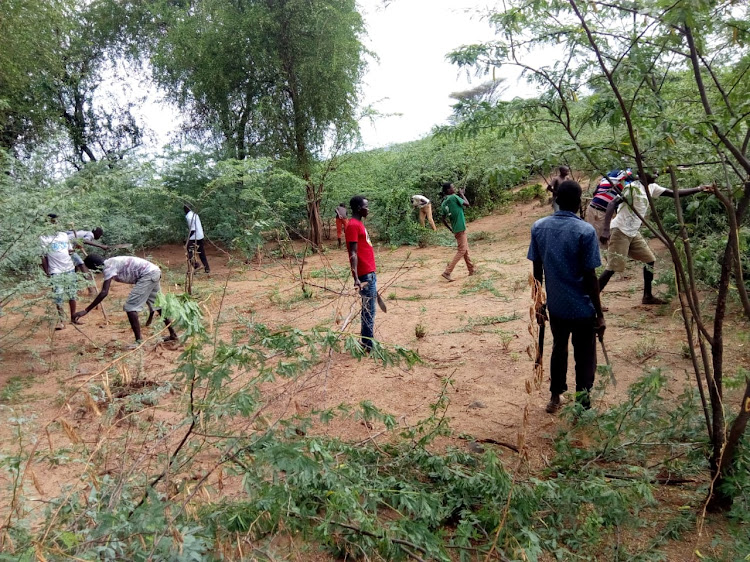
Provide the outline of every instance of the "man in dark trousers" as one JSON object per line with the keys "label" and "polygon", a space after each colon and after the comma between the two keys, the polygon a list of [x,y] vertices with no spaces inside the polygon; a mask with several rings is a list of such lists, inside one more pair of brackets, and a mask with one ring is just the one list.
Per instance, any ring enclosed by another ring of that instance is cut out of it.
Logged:
{"label": "man in dark trousers", "polygon": [[[604,333],[605,323],[599,297],[599,289],[595,270],[601,263],[595,229],[577,215],[581,201],[581,187],[576,181],[568,180],[560,184],[557,191],[557,200],[560,210],[535,222],[531,230],[531,241],[527,257],[533,262],[533,275],[540,285],[546,279],[547,305],[553,339],[553,346],[550,364],[550,389],[551,397],[545,411],[555,413],[561,407],[560,395],[567,390],[568,340],[572,337],[575,363],[576,383],[576,399],[585,409],[590,407],[590,392],[593,386],[596,367],[596,335]],[[537,320],[541,324],[544,320],[542,311],[537,309]]]}
{"label": "man in dark trousers", "polygon": [[[103,273],[104,281],[101,290],[92,303],[87,306],[85,310],[75,313],[74,317],[75,321],[84,316],[99,305],[108,295],[109,289],[113,279],[119,282],[134,285],[127,299],[123,308],[126,313],[136,340],[135,345],[130,347],[137,347],[142,341],[141,327],[138,314],[146,304],[150,310],[146,326],[151,324],[155,310],[153,306],[160,289],[161,270],[158,266],[144,259],[133,256],[123,256],[115,257],[104,260],[99,256],[91,254],[84,261],[90,270]],[[167,340],[173,341],[178,339],[170,319],[163,318],[170,334]]]}
{"label": "man in dark trousers", "polygon": [[193,211],[186,205],[183,206],[184,211],[189,230],[189,234],[187,246],[188,254],[188,258],[194,270],[198,270],[198,265],[195,261],[195,252],[196,248],[201,261],[204,267],[205,273],[210,273],[210,268],[207,259],[204,247],[204,233],[201,221],[199,215]]}
{"label": "man in dark trousers", "polygon": [[355,286],[359,291],[362,298],[361,319],[361,343],[367,353],[371,352],[373,345],[375,308],[377,295],[376,278],[376,267],[373,247],[368,233],[363,222],[369,213],[368,200],[361,196],[355,196],[349,201],[353,216],[349,221],[345,231],[351,269]]}

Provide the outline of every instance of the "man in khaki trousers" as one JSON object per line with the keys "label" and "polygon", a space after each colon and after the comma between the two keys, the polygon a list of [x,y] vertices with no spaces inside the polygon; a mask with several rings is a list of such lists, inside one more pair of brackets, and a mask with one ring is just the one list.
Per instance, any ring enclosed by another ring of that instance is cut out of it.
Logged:
{"label": "man in khaki trousers", "polygon": [[458,190],[458,196],[453,183],[445,182],[442,187],[442,192],[444,197],[441,207],[443,215],[443,220],[447,227],[452,230],[457,242],[457,251],[450,263],[442,274],[443,278],[450,282],[454,280],[451,276],[453,270],[459,261],[463,258],[465,262],[470,276],[474,274],[475,268],[469,254],[468,242],[464,212],[464,207],[471,206],[465,195],[464,188]]}
{"label": "man in khaki trousers", "polygon": [[425,225],[425,220],[426,218],[434,232],[437,230],[433,218],[432,205],[429,199],[422,195],[417,194],[412,196],[412,203],[414,207],[418,208],[419,214],[419,222],[423,228]]}

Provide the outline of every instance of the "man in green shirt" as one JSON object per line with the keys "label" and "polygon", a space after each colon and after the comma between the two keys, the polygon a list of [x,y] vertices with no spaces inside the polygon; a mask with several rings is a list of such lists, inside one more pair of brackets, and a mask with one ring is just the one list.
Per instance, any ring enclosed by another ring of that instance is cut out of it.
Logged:
{"label": "man in green shirt", "polygon": [[475,268],[470,258],[468,250],[468,242],[464,212],[464,207],[471,206],[465,195],[463,188],[459,190],[457,196],[454,184],[447,182],[442,185],[442,192],[444,197],[441,207],[444,224],[453,232],[457,242],[457,252],[445,270],[442,275],[448,282],[455,280],[450,276],[456,265],[462,258],[464,259],[470,276],[474,274]]}

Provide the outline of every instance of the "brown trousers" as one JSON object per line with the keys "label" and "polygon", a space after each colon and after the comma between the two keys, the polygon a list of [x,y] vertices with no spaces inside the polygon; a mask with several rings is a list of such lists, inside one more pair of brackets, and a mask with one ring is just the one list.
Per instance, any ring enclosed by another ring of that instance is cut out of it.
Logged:
{"label": "brown trousers", "polygon": [[445,273],[446,274],[450,275],[457,264],[462,258],[464,259],[469,273],[472,274],[474,270],[474,265],[469,255],[468,239],[466,230],[454,234],[457,242],[457,251],[453,258],[446,268]]}
{"label": "brown trousers", "polygon": [[427,219],[432,229],[436,231],[437,229],[433,219],[432,209],[432,205],[433,204],[429,203],[424,206],[419,208],[419,220],[422,227],[426,226],[425,225],[425,218]]}

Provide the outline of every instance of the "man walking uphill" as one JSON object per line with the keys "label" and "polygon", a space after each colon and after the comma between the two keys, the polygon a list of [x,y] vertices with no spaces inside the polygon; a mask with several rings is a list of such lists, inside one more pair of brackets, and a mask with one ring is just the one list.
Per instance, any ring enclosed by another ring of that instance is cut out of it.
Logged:
{"label": "man walking uphill", "polygon": [[[575,364],[577,401],[585,408],[590,407],[590,392],[593,386],[596,367],[596,334],[603,334],[605,324],[600,302],[598,284],[595,270],[601,263],[595,229],[577,215],[581,200],[581,188],[577,182],[569,180],[560,184],[557,191],[557,200],[560,210],[534,223],[531,230],[531,241],[527,258],[533,262],[533,275],[541,285],[546,275],[547,306],[553,338],[553,346],[550,364],[550,389],[551,397],[546,409],[548,413],[555,413],[560,408],[560,395],[567,390],[568,339],[572,336]],[[537,320],[540,324],[544,321],[543,312],[537,309]]]}
{"label": "man walking uphill", "polygon": [[[454,185],[448,182],[443,184],[442,189],[444,199],[441,205],[441,209],[443,214],[443,221],[454,234],[457,242],[457,252],[442,274],[442,277],[449,281],[453,281],[451,274],[456,265],[462,258],[464,259],[470,276],[474,274],[475,269],[468,252],[468,242],[464,212],[463,208],[470,206],[469,202],[464,193],[464,189],[460,189],[457,196]],[[447,219],[451,220],[449,224]]]}
{"label": "man walking uphill", "polygon": [[[644,286],[642,300],[642,305],[662,305],[668,302],[652,295],[652,286],[654,274],[655,257],[647,242],[640,233],[642,218],[648,214],[650,207],[646,193],[647,189],[652,199],[662,196],[674,198],[675,194],[673,190],[665,188],[654,182],[658,174],[646,174],[647,188],[639,180],[634,181],[624,188],[619,196],[609,202],[604,218],[600,241],[608,243],[608,256],[606,268],[599,278],[600,290],[603,290],[615,272],[624,272],[627,257],[644,263],[643,272]],[[681,198],[712,189],[710,185],[704,185],[694,188],[679,190],[678,194]],[[623,201],[627,204],[620,208],[616,217],[612,221],[612,216]]]}
{"label": "man walking uphill", "polygon": [[355,286],[359,291],[362,298],[361,319],[361,343],[367,353],[371,352],[373,345],[375,308],[377,295],[376,280],[376,270],[373,246],[368,233],[363,223],[364,218],[369,215],[368,200],[361,196],[355,196],[350,201],[352,216],[346,228],[346,240],[349,253],[350,264]]}

